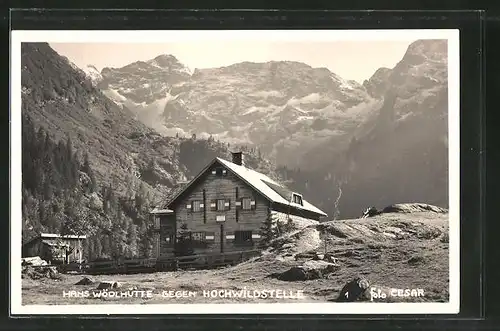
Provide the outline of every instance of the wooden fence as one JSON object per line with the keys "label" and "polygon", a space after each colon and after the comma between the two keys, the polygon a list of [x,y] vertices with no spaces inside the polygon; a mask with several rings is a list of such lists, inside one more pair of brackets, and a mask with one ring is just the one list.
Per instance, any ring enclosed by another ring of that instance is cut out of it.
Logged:
{"label": "wooden fence", "polygon": [[92,274],[119,274],[146,273],[158,271],[172,271],[182,269],[208,269],[237,264],[243,261],[247,260],[260,254],[259,250],[250,250],[248,251],[241,251],[222,253],[207,254],[176,257],[165,257],[158,259],[154,258],[144,259],[133,259],[106,261],[92,262],[80,265],[78,269],[83,273]]}
{"label": "wooden fence", "polygon": [[90,274],[126,274],[137,273],[154,272],[156,264],[156,259],[152,258],[153,259],[134,259],[118,260],[108,261],[90,262],[82,265],[82,272]]}
{"label": "wooden fence", "polygon": [[204,254],[188,256],[167,258],[162,258],[157,261],[157,270],[167,270],[190,269],[206,269],[238,264],[243,261],[247,260],[260,254],[260,250],[248,250],[246,251],[239,251],[223,253]]}

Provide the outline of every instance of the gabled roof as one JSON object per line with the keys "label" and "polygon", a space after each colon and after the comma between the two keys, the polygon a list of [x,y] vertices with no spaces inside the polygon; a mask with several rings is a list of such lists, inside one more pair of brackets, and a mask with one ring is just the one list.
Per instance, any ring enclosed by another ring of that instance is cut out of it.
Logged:
{"label": "gabled roof", "polygon": [[281,184],[275,181],[263,174],[232,162],[217,157],[211,162],[194,178],[180,191],[175,194],[166,206],[168,207],[208,170],[214,163],[218,162],[267,199],[272,202],[290,206],[298,210],[304,210],[323,216],[327,216],[327,214],[304,199],[302,199],[303,205],[297,204],[291,202],[293,192]]}

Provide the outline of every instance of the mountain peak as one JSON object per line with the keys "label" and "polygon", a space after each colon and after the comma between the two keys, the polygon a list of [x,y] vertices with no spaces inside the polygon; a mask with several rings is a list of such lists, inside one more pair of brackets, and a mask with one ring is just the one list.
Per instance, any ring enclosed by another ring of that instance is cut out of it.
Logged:
{"label": "mountain peak", "polygon": [[443,39],[427,39],[423,40],[418,40],[410,44],[401,62],[410,62],[413,64],[419,64],[427,60],[438,61],[446,61],[447,57],[447,40]]}
{"label": "mountain peak", "polygon": [[103,80],[103,77],[99,71],[94,65],[91,64],[86,66],[81,69],[92,82],[94,86],[98,86],[96,85]]}
{"label": "mountain peak", "polygon": [[174,56],[169,54],[162,54],[155,57],[155,58],[148,61],[146,63],[150,64],[164,68],[167,68],[173,65],[179,65],[180,63],[178,59]]}

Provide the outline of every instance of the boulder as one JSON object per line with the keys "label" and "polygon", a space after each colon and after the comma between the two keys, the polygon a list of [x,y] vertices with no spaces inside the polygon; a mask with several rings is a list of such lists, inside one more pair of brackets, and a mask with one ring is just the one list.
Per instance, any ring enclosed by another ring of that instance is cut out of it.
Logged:
{"label": "boulder", "polygon": [[61,274],[58,272],[56,267],[54,266],[50,266],[52,267],[48,267],[48,278],[49,278],[53,279],[58,280],[62,278]]}
{"label": "boulder", "polygon": [[407,262],[408,264],[413,266],[423,264],[425,261],[425,257],[422,255],[415,255],[411,257],[407,260]]}
{"label": "boulder", "polygon": [[90,285],[94,283],[94,280],[89,277],[85,277],[83,278],[74,285]]}
{"label": "boulder", "polygon": [[62,277],[57,270],[58,269],[54,266],[36,266],[27,265],[29,266],[24,266],[22,270],[22,275],[29,277],[27,278],[36,279],[47,278],[56,280],[60,280]]}
{"label": "boulder", "polygon": [[121,287],[121,283],[112,281],[101,281],[97,287],[97,289],[108,289],[119,288]]}
{"label": "boulder", "polygon": [[282,273],[274,274],[275,278],[285,281],[301,281],[318,279],[323,278],[327,275],[334,272],[338,270],[339,266],[335,264],[319,260],[310,260],[299,266],[293,267],[286,271]]}
{"label": "boulder", "polygon": [[375,216],[380,214],[381,212],[376,209],[375,207],[369,207],[363,212],[362,217],[362,218],[366,218]]}
{"label": "boulder", "polygon": [[308,274],[302,267],[293,267],[288,270],[282,273],[277,275],[277,279],[284,281],[303,281],[308,280],[309,275]]}
{"label": "boulder", "polygon": [[336,300],[338,302],[352,302],[360,300],[365,298],[364,294],[370,286],[369,282],[365,279],[359,277],[350,281],[344,285],[339,294]]}

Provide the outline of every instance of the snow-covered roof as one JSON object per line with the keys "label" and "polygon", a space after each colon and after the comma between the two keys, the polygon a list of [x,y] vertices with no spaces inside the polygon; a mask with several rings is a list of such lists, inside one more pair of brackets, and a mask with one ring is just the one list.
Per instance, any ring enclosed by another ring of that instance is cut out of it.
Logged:
{"label": "snow-covered roof", "polygon": [[[323,216],[327,216],[327,214],[304,199],[302,197],[302,205],[295,203],[291,201],[292,198],[291,193],[288,199],[284,197],[284,195],[277,192],[276,188],[279,188],[284,191],[291,191],[286,187],[263,174],[253,170],[218,157],[216,157],[213,161],[206,166],[193,180],[180,191],[168,202],[167,206],[169,206],[211,166],[216,162],[218,162],[224,166],[242,180],[265,197],[271,201],[277,203],[290,206],[297,210],[302,210],[312,212]],[[271,186],[275,186],[274,190]],[[293,192],[298,194],[298,192]]]}
{"label": "snow-covered roof", "polygon": [[222,164],[255,189],[260,193],[273,202],[289,205],[300,210],[305,210],[326,216],[328,215],[310,203],[303,199],[302,198],[303,205],[297,204],[291,202],[291,195],[289,200],[286,199],[274,189],[265,182],[267,182],[274,186],[280,187],[285,190],[289,190],[286,187],[263,174],[248,168],[220,158],[215,158]]}
{"label": "snow-covered roof", "polygon": [[155,208],[149,213],[154,214],[169,214],[174,212],[173,210],[167,209],[161,209]]}

